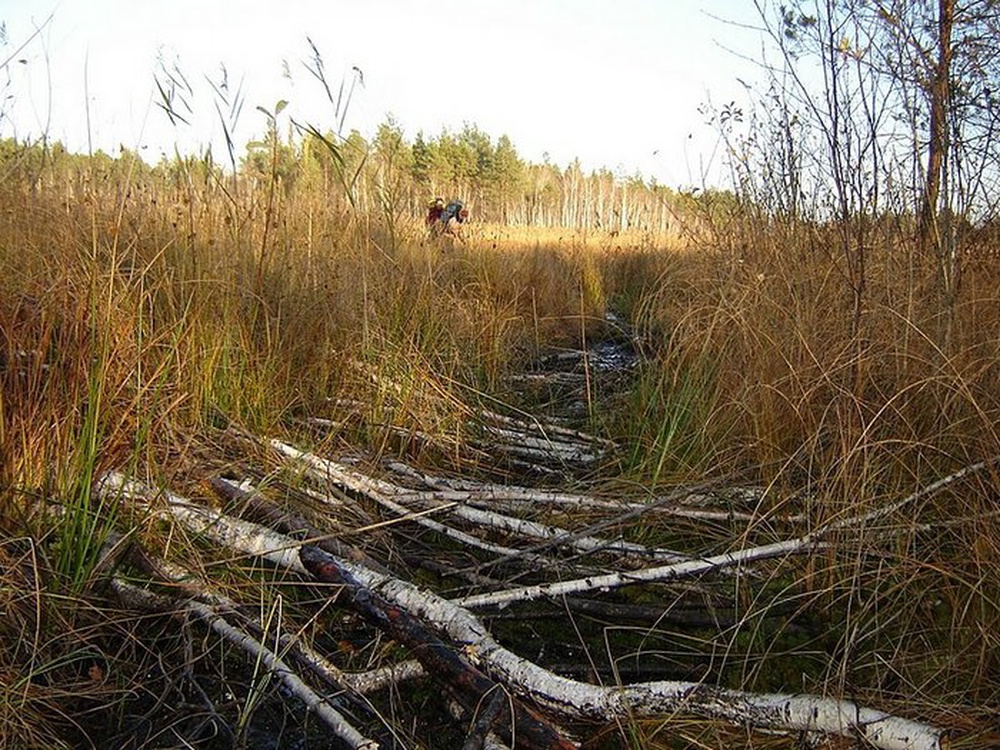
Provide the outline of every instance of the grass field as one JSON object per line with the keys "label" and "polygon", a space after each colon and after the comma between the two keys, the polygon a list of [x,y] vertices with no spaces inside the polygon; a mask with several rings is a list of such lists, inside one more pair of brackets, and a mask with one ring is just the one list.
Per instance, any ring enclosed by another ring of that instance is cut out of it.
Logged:
{"label": "grass field", "polygon": [[[531,407],[510,379],[550,347],[574,348],[624,333],[606,315],[628,322],[642,361],[628,389],[594,394],[577,426],[618,441],[622,449],[587,480],[591,486],[642,496],[677,483],[727,476],[794,494],[813,527],[882,507],[963,468],[1000,457],[1000,245],[982,235],[963,241],[963,275],[958,299],[946,301],[938,291],[935,260],[920,252],[904,221],[846,228],[761,219],[737,209],[708,220],[691,214],[698,231],[685,238],[470,225],[464,243],[429,242],[416,216],[392,223],[302,190],[268,196],[268,184],[227,196],[215,185],[138,180],[126,170],[110,175],[42,173],[33,183],[9,176],[0,188],[0,747],[86,747],[85,734],[115,723],[128,697],[157,669],[158,654],[212,649],[163,630],[151,641],[148,624],[122,609],[102,588],[101,548],[112,533],[135,533],[149,547],[190,561],[193,553],[169,528],[99,499],[91,484],[108,469],[121,469],[204,496],[204,478],[230,465],[226,428],[279,436],[295,433],[300,417],[323,417],[343,424],[326,446],[403,455],[430,469],[473,475],[480,469],[461,449],[465,420],[475,408]],[[803,566],[799,582],[815,606],[838,614],[829,661],[809,689],[863,700],[949,728],[956,748],[985,748],[1000,740],[1000,518],[997,465],[990,463],[966,479],[899,510]],[[638,725],[617,747],[727,747],[738,740],[718,727],[667,723],[670,731]],[[859,316],[841,249],[845,235],[866,242],[865,284]],[[744,688],[767,691],[776,676],[764,667],[746,670]],[[416,449],[392,439],[399,429],[436,437],[431,448]],[[243,593],[252,592],[253,573],[229,572]]]}

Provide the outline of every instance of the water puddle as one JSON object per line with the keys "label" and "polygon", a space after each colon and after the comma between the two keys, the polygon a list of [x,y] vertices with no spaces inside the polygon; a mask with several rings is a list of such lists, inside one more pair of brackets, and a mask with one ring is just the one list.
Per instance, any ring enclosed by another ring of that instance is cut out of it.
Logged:
{"label": "water puddle", "polygon": [[571,423],[585,421],[591,414],[596,401],[629,388],[642,360],[627,322],[610,312],[606,316],[605,336],[595,340],[585,349],[551,348],[543,351],[524,371],[509,379],[526,410],[544,413],[549,418],[564,419]]}

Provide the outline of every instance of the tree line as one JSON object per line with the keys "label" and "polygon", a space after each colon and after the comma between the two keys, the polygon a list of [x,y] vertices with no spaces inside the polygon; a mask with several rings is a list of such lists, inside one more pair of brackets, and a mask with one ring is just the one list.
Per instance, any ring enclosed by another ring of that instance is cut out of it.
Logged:
{"label": "tree line", "polygon": [[477,221],[527,227],[559,227],[620,232],[628,230],[663,232],[676,230],[677,216],[691,196],[635,175],[622,177],[605,168],[585,172],[577,158],[563,168],[546,158],[540,164],[523,159],[507,135],[495,139],[476,126],[467,124],[457,132],[445,130],[433,138],[419,131],[411,142],[391,116],[368,139],[355,129],[343,138],[308,128],[296,139],[294,126],[282,140],[274,123],[263,141],[251,142],[242,169],[247,175],[266,180],[270,178],[269,158],[278,152],[277,176],[290,191],[300,186],[324,190],[336,200],[348,200],[364,210],[419,215],[434,197],[461,198],[472,210]]}
{"label": "tree line", "polygon": [[[628,231],[663,233],[680,231],[680,218],[696,202],[705,202],[699,191],[677,191],[637,175],[623,176],[604,168],[585,172],[577,158],[563,168],[546,158],[540,164],[522,158],[508,136],[493,138],[472,124],[431,137],[420,132],[410,141],[392,117],[383,122],[369,138],[354,130],[344,137],[282,120],[272,115],[265,136],[248,142],[244,158],[232,160],[235,171],[208,150],[197,156],[176,153],[151,166],[123,145],[114,157],[100,150],[88,155],[70,153],[60,142],[0,140],[0,177],[13,178],[35,190],[46,184],[76,184],[82,189],[92,181],[106,181],[114,175],[137,182],[179,187],[186,182],[223,184],[232,195],[274,185],[284,199],[307,193],[322,196],[335,207],[393,218],[420,218],[433,197],[461,198],[471,210],[475,221],[525,227],[550,227],[618,233]],[[709,192],[718,199],[727,193]]]}

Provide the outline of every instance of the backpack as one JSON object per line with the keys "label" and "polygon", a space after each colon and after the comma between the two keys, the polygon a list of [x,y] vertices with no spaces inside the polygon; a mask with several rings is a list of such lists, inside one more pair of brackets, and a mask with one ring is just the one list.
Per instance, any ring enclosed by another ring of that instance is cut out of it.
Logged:
{"label": "backpack", "polygon": [[457,199],[449,203],[445,208],[441,216],[441,221],[446,223],[453,218],[460,222],[464,220],[461,214],[463,207],[463,203]]}

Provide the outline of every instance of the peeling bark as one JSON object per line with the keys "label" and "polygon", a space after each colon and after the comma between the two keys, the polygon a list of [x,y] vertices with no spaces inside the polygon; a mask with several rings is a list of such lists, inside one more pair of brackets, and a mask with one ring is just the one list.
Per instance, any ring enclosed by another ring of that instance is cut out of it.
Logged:
{"label": "peeling bark", "polygon": [[[333,556],[314,546],[301,546],[292,539],[262,527],[196,506],[165,492],[168,513],[184,526],[244,554],[258,555],[301,573],[309,572],[353,589],[355,600],[381,601],[387,605],[371,612],[372,621],[400,639],[393,629],[403,617],[415,619],[422,627],[439,630],[462,647],[462,659],[483,672],[468,673],[451,650],[413,646],[429,671],[447,674],[457,689],[481,687],[480,697],[497,681],[513,693],[566,720],[617,721],[684,713],[724,720],[750,728],[798,732],[818,732],[859,738],[882,750],[943,750],[943,730],[838,699],[810,695],[760,694],[718,688],[696,682],[662,681],[610,687],[591,685],[557,675],[499,645],[479,620],[464,607],[394,577],[379,574]],[[789,549],[814,542],[815,534],[797,539],[723,556],[713,564],[734,565],[748,560],[787,554]],[[897,508],[960,478],[957,474],[919,491],[890,507]],[[143,487],[118,476],[108,486],[142,497]],[[883,509],[829,525],[826,529],[840,528],[881,516]],[[708,564],[707,559],[681,565]],[[970,466],[961,476],[979,468]]]}
{"label": "peeling bark", "polygon": [[[475,710],[479,703],[500,688],[496,683],[457,654],[453,647],[439,639],[426,625],[405,609],[386,600],[354,575],[350,568],[315,546],[304,546],[300,552],[303,564],[316,579],[345,587],[352,600],[352,606],[374,625],[409,647],[428,673],[452,688],[455,696],[467,710]],[[512,716],[497,716],[498,730],[519,747],[558,750],[570,750],[578,746],[564,738],[538,716],[514,701],[511,708]]]}

